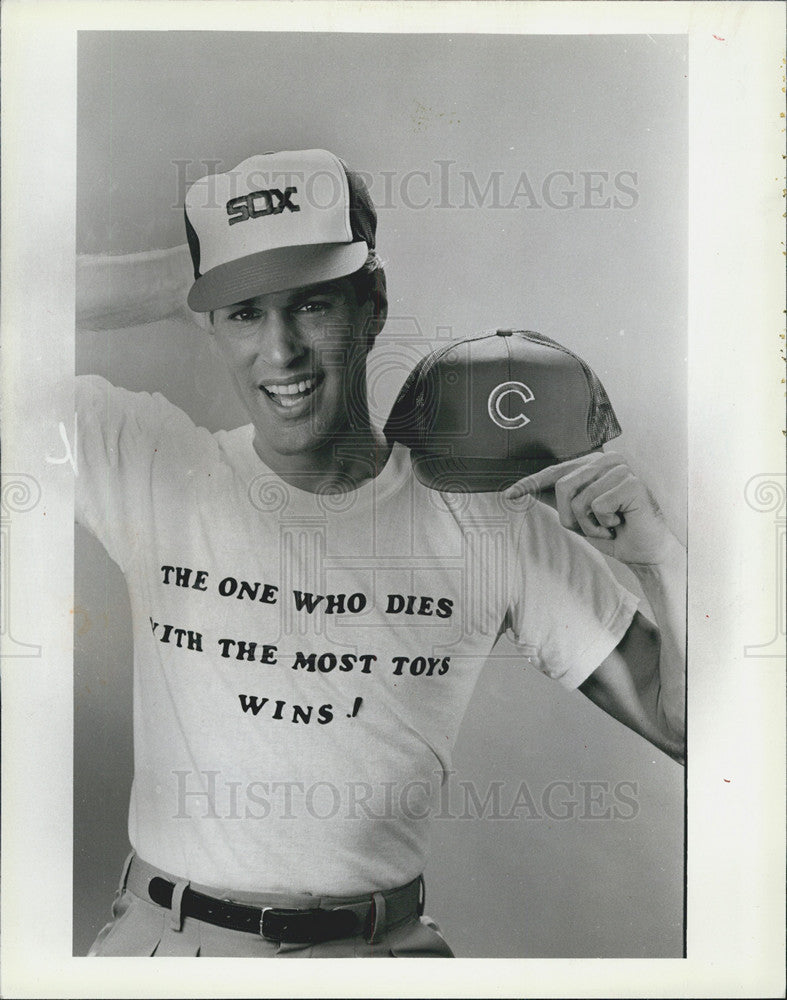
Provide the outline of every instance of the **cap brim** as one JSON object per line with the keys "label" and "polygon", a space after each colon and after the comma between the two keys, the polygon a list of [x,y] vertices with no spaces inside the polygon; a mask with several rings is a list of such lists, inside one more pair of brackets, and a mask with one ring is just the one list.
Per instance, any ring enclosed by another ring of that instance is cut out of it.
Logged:
{"label": "cap brim", "polygon": [[194,312],[206,312],[228,306],[260,295],[332,280],[349,275],[360,268],[369,254],[366,242],[359,241],[352,243],[304,245],[266,250],[219,265],[198,278],[188,294],[187,303]]}
{"label": "cap brim", "polygon": [[506,489],[520,479],[557,463],[559,459],[549,456],[541,458],[523,459],[508,462],[504,460],[464,459],[443,457],[435,458],[411,451],[413,469],[417,479],[428,488],[441,492],[460,493],[495,492]]}
{"label": "cap brim", "polygon": [[[416,478],[429,489],[449,493],[466,493],[497,492],[508,488],[522,478],[564,461],[582,456],[574,455],[563,458],[550,455],[511,459],[494,459],[443,457],[430,456],[411,449],[411,461]],[[603,450],[597,446],[584,454]]]}

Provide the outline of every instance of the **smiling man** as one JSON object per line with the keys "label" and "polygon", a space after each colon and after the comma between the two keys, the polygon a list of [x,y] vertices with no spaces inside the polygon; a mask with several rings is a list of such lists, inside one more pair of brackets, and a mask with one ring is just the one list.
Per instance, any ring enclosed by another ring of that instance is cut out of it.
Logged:
{"label": "smiling man", "polygon": [[[227,368],[251,423],[211,435],[158,394],[130,393],[91,375],[80,380],[78,514],[124,571],[131,599],[135,654],[135,773],[128,824],[133,851],[122,873],[112,918],[93,945],[93,955],[452,956],[435,922],[423,915],[423,878],[429,829],[461,721],[485,658],[505,631],[532,664],[568,688],[576,688],[676,759],[682,757],[684,668],[683,553],[646,488],[619,456],[601,453],[595,438],[583,456],[528,475],[506,495],[493,489],[466,495],[430,488],[414,475],[409,452],[395,433],[379,434],[372,426],[367,405],[366,358],[386,318],[386,281],[375,250],[376,215],[362,180],[329,152],[311,150],[259,155],[195,183],[186,196],[185,215],[195,279],[188,300]],[[626,562],[639,578],[658,622],[648,623],[595,548]],[[558,515],[531,495],[554,487]]]}
{"label": "smiling man", "polygon": [[[325,488],[336,471],[358,483],[368,476],[368,462],[358,465],[351,460],[350,452],[387,458],[384,437],[375,435],[369,421],[365,389],[365,365],[368,346],[362,334],[378,321],[371,287],[376,273],[368,270],[354,281],[346,277],[320,284],[257,296],[243,302],[211,311],[212,341],[227,367],[255,429],[254,449],[262,460],[291,483],[322,473]],[[349,449],[337,462],[337,438]],[[260,340],[265,340],[265,351],[259,351]]]}

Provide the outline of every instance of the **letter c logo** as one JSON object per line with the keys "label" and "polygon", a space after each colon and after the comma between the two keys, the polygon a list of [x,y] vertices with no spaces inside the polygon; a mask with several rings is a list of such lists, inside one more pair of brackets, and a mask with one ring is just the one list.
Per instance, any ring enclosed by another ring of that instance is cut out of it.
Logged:
{"label": "letter c logo", "polygon": [[488,410],[491,420],[498,426],[506,430],[510,430],[521,427],[530,422],[528,417],[522,412],[513,417],[506,417],[499,408],[503,399],[509,392],[520,396],[523,404],[533,401],[535,397],[530,388],[521,382],[509,381],[496,386],[491,392],[488,399]]}

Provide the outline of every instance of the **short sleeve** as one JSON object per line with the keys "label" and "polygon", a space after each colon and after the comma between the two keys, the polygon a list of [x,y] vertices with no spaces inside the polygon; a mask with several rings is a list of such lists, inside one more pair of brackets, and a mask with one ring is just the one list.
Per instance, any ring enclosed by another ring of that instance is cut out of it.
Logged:
{"label": "short sleeve", "polygon": [[100,376],[86,374],[75,379],[75,404],[77,419],[77,465],[75,481],[75,518],[101,541],[111,558],[122,568],[126,567],[136,545],[142,544],[151,523],[151,485],[156,458],[164,451],[158,446],[179,431],[198,432],[188,417],[159,393],[134,392],[114,386]]}
{"label": "short sleeve", "polygon": [[569,689],[577,687],[606,659],[623,637],[637,608],[638,599],[617,581],[600,553],[585,540],[562,526],[555,512],[534,499],[524,514],[518,537],[510,592],[512,596],[506,620],[506,634],[516,644],[528,648],[530,662]]}

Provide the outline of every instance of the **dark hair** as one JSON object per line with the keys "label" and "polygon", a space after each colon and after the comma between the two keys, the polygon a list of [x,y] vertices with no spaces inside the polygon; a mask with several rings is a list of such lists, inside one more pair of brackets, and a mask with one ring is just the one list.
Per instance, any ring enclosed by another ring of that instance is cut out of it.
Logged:
{"label": "dark hair", "polygon": [[387,285],[383,262],[372,249],[369,253],[365,262],[359,270],[349,275],[348,279],[353,287],[358,305],[362,305],[368,301],[372,301],[374,308],[374,315],[369,328],[369,336],[368,349],[371,350],[375,339],[384,325],[387,313]]}

